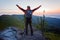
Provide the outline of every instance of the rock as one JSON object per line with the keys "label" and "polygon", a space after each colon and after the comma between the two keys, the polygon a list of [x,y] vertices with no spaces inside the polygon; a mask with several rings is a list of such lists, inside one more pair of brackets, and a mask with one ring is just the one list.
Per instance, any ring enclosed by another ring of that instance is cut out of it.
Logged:
{"label": "rock", "polygon": [[20,34],[22,31],[17,28],[12,26],[13,27],[10,27],[6,28],[2,33],[1,31],[1,35],[4,40],[8,40],[6,39],[11,40],[16,40],[20,39],[21,35]]}
{"label": "rock", "polygon": [[40,32],[41,31],[35,31],[33,36],[30,35],[30,34],[26,36],[27,35],[23,35],[20,39],[21,40],[45,40],[45,39]]}
{"label": "rock", "polygon": [[0,40],[5,40],[2,38],[0,38]]}
{"label": "rock", "polygon": [[2,32],[1,32],[0,36],[1,34],[0,39],[1,37],[5,40],[45,40],[45,37],[42,36],[42,32],[38,30],[34,31],[34,35],[32,37],[30,33],[27,35],[25,35],[25,30],[23,31],[17,28],[12,26],[13,27],[9,27]]}

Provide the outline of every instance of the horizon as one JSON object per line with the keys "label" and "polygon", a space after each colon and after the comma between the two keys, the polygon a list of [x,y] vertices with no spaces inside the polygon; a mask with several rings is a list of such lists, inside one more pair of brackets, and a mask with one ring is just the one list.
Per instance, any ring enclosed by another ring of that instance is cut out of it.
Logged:
{"label": "horizon", "polygon": [[[48,15],[50,14],[46,15],[44,13],[45,17],[56,18],[60,19],[60,15],[55,15],[57,14],[53,15]],[[16,15],[25,15],[23,14],[4,14],[0,15],[0,16],[5,15],[13,15],[11,16]],[[43,15],[31,15],[34,16],[38,16],[43,17]]]}

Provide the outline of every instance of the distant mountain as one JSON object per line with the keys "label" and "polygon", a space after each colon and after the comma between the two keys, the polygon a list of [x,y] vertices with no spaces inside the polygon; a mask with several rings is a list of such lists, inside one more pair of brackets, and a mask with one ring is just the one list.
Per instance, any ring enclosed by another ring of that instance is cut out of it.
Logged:
{"label": "distant mountain", "polygon": [[[9,21],[10,19],[10,23],[13,23],[11,25],[14,23],[18,23],[22,21],[24,21],[24,15],[4,15],[0,16],[0,23],[4,22],[5,21],[7,21],[8,24]],[[49,26],[50,26],[53,27],[51,26],[55,27],[60,28],[60,19],[56,18],[45,17],[45,20],[48,22]],[[33,24],[38,24],[39,21],[41,17],[37,16],[32,16],[32,20]],[[12,21],[12,19],[13,19],[13,20]],[[1,21],[2,21],[3,22],[1,22]],[[14,24],[14,25],[15,25],[16,24]]]}
{"label": "distant mountain", "polygon": [[60,28],[60,19],[56,18],[45,17],[47,18],[44,19],[46,19],[50,27],[51,26],[52,26]]}

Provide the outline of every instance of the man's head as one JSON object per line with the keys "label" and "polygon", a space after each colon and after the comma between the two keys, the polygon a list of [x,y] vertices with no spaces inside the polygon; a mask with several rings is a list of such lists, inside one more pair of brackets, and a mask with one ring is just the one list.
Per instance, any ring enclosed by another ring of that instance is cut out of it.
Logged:
{"label": "man's head", "polygon": [[27,10],[30,10],[30,6],[27,6]]}

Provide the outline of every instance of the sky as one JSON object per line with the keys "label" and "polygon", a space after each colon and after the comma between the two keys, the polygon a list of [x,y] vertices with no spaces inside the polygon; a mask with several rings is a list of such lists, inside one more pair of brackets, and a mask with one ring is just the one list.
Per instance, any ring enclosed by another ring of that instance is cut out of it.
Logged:
{"label": "sky", "polygon": [[[40,5],[42,5],[42,7],[37,10],[32,14],[34,15],[38,15],[36,16],[44,14],[47,15],[60,15],[60,0],[0,0],[0,15],[5,14],[25,14],[23,12],[16,7],[16,3],[17,4],[21,7],[25,9],[26,9],[27,5],[28,6],[32,7],[30,8],[33,9],[39,6]],[[45,13],[42,12],[45,10]]]}

